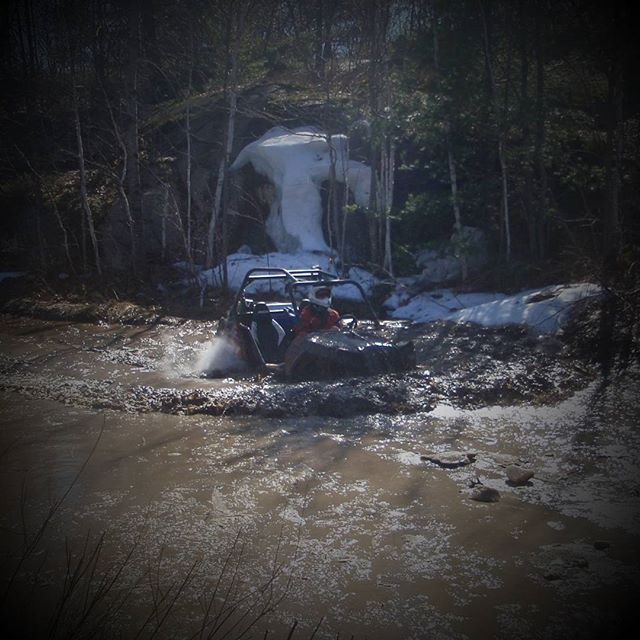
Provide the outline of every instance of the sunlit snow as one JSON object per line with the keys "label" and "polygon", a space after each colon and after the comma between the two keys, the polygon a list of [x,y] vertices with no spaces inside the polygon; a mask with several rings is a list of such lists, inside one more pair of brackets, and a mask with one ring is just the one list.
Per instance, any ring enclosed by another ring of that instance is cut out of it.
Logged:
{"label": "sunlit snow", "polygon": [[511,296],[499,293],[483,293],[457,294],[448,289],[419,294],[407,300],[396,294],[385,302],[392,318],[410,320],[416,323],[425,323],[437,320],[449,320],[457,322],[469,322],[486,326],[526,325],[538,333],[556,333],[561,330],[569,315],[571,308],[582,299],[602,295],[601,287],[591,283],[577,283],[579,284],[558,285],[524,291]]}
{"label": "sunlit snow", "polygon": [[336,180],[348,185],[357,204],[364,207],[368,206],[371,175],[370,167],[348,158],[348,138],[344,135],[328,135],[311,126],[289,129],[277,126],[267,131],[262,137],[243,148],[231,166],[231,171],[235,171],[250,163],[256,171],[269,179],[275,188],[275,195],[266,224],[266,231],[278,250],[282,252],[315,251],[325,253],[332,253],[325,241],[322,226],[322,206],[320,188],[323,182],[329,180],[333,164]]}

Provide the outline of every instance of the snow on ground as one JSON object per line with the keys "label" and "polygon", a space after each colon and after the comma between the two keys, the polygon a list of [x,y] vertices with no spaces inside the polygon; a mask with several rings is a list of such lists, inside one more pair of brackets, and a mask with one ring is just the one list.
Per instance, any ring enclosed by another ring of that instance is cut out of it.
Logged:
{"label": "snow on ground", "polygon": [[[228,256],[227,267],[229,287],[235,291],[239,289],[246,274],[250,269],[263,268],[306,269],[312,267],[317,267],[337,277],[337,270],[332,258],[325,254],[309,252],[291,254],[275,252],[263,255],[255,255],[239,252]],[[201,284],[215,288],[221,286],[223,273],[222,265],[206,270],[197,268],[193,269],[188,263],[176,263],[175,266],[185,271],[195,270],[195,276]],[[348,272],[347,279],[352,279],[360,285],[367,296],[371,295],[374,286],[380,281],[369,272],[361,268],[353,267]],[[284,293],[284,284],[276,281],[263,281],[251,285],[251,293]],[[357,288],[352,285],[346,285],[334,288],[334,298],[348,300],[362,300],[361,295]]]}
{"label": "snow on ground", "polygon": [[[310,252],[303,252],[294,254],[280,253],[271,253],[263,255],[255,255],[244,253],[237,253],[229,255],[227,259],[228,286],[235,291],[239,289],[246,274],[250,269],[263,268],[307,269],[313,266],[333,274],[337,273],[332,259],[329,255]],[[208,270],[200,271],[199,278],[201,283],[213,287],[221,286],[223,274],[222,264]],[[263,283],[252,284],[252,292],[266,292],[273,291],[279,293],[284,293],[284,287],[278,287],[276,283],[267,281]]]}
{"label": "snow on ground", "polygon": [[449,290],[439,290],[427,293],[422,293],[408,300],[404,299],[401,294],[394,294],[384,303],[387,308],[393,309],[390,314],[392,318],[410,320],[416,323],[426,323],[438,320],[451,320],[457,322],[472,322],[483,326],[526,325],[540,333],[558,333],[568,318],[572,306],[581,299],[601,295],[602,291],[598,285],[586,283],[567,285],[557,285],[534,290],[528,290],[512,296],[499,293],[486,293],[456,294]]}
{"label": "snow on ground", "polygon": [[[525,325],[540,333],[556,333],[561,330],[569,315],[571,307],[584,298],[602,295],[602,290],[598,285],[587,283],[548,286],[540,289],[527,290],[511,296],[499,292],[483,293],[456,293],[449,289],[439,289],[410,297],[406,292],[407,281],[387,298],[383,305],[392,319],[407,320],[416,323],[425,323],[441,320],[450,320],[456,322],[469,322],[486,326]],[[266,255],[255,255],[239,252],[229,256],[227,262],[229,287],[237,292],[248,270],[255,268],[305,269],[314,266],[337,276],[337,271],[333,258],[325,254],[313,252],[304,252],[292,254],[274,252]],[[363,268],[354,267],[349,270],[348,277],[361,285],[366,295],[370,295],[379,280]],[[195,276],[202,286],[219,287],[222,281],[222,267],[219,265],[209,270],[196,269]],[[250,293],[284,293],[284,284],[276,281],[266,281],[253,284]],[[345,285],[334,290],[334,298],[360,301],[361,295],[355,286]],[[186,270],[193,268],[188,265],[181,265]]]}
{"label": "snow on ground", "polygon": [[[364,269],[357,267],[352,267],[349,271],[346,277],[360,284],[366,296],[371,297],[374,287],[381,281],[369,272]],[[362,297],[360,291],[352,285],[346,285],[335,288],[334,296],[339,299],[348,300],[361,301]]]}
{"label": "snow on ground", "polygon": [[384,306],[393,310],[390,314],[392,318],[408,320],[418,323],[425,323],[445,319],[451,319],[454,312],[461,309],[472,308],[485,303],[502,300],[506,298],[505,294],[497,293],[480,293],[458,294],[447,289],[439,289],[429,292],[423,292],[411,298],[407,298],[402,294],[395,293],[385,301]]}
{"label": "snow on ground", "polygon": [[556,333],[560,331],[567,320],[572,306],[577,302],[585,298],[601,295],[602,291],[598,285],[586,283],[569,285],[558,285],[546,287],[542,289],[526,291],[511,297],[483,304],[456,312],[452,319],[461,322],[471,322],[487,326],[501,326],[511,324],[525,324],[540,333]]}

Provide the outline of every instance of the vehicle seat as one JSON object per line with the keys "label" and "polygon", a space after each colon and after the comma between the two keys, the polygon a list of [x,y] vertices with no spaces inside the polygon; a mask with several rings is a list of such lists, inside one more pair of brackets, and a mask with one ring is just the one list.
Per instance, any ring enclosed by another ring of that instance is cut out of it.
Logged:
{"label": "vehicle seat", "polygon": [[292,307],[288,307],[275,314],[274,315],[272,311],[272,316],[278,323],[282,327],[286,334],[291,333],[299,320],[295,312]]}
{"label": "vehicle seat", "polygon": [[265,362],[274,363],[280,361],[280,345],[285,336],[285,330],[272,318],[271,313],[266,303],[255,303],[251,325],[251,332],[261,352]]}

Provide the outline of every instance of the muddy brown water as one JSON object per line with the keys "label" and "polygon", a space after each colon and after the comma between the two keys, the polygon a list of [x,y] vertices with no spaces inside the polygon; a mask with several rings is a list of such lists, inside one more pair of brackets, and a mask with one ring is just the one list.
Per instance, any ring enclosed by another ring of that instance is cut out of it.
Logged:
{"label": "muddy brown water", "polygon": [[[161,388],[188,395],[195,388],[224,395],[263,384],[251,379],[200,380],[196,363],[211,336],[212,324],[189,322],[176,326],[127,327],[38,321],[4,317],[0,331],[2,374],[0,397],[2,505],[2,610],[6,629],[14,628],[16,637],[97,633],[106,637],[205,637],[219,625],[216,637],[287,637],[294,624],[296,638],[409,638],[587,638],[619,635],[640,586],[640,493],[637,376],[628,375],[601,392],[598,378],[558,403],[461,409],[440,398],[404,414],[373,413],[345,418],[292,414],[280,417],[193,414],[188,409],[172,412],[145,401]],[[475,463],[446,469],[420,457],[453,451],[476,453]],[[510,464],[536,472],[526,486],[510,486],[505,475]],[[498,489],[500,501],[486,504],[471,499],[472,484]]]}

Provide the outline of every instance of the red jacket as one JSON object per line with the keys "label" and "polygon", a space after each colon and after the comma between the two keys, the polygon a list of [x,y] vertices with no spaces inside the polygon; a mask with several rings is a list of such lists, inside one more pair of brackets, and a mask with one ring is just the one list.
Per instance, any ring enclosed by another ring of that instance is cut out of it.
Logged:
{"label": "red jacket", "polygon": [[295,326],[294,331],[298,336],[307,334],[314,331],[331,329],[338,326],[340,319],[338,312],[330,307],[321,317],[314,314],[307,305],[301,310],[299,318],[299,323]]}

